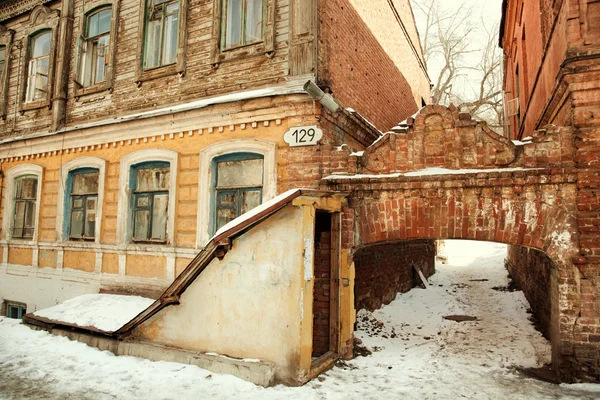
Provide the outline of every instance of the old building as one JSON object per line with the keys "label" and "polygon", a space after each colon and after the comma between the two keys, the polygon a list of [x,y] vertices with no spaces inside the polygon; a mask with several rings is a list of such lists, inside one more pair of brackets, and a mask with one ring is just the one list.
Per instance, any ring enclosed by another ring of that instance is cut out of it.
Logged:
{"label": "old building", "polygon": [[[542,0],[538,1],[504,0],[500,40],[504,53],[504,81],[503,85],[508,122],[506,134],[513,139],[524,139],[533,136],[533,140],[542,143],[542,161],[549,167],[559,166],[572,170],[576,177],[575,213],[572,224],[577,227],[578,254],[572,260],[577,268],[568,272],[557,270],[555,262],[536,250],[522,247],[510,247],[508,262],[509,270],[518,283],[523,287],[535,313],[553,342],[554,353],[561,355],[555,365],[564,377],[576,376],[581,379],[600,380],[600,293],[598,289],[600,272],[600,241],[598,237],[600,214],[599,196],[600,134],[600,2],[593,0]],[[560,151],[562,144],[550,140],[550,131],[564,130],[564,144],[572,147],[573,151],[566,154]],[[559,301],[556,282],[573,286],[560,293],[567,296]],[[557,307],[571,307],[569,314],[557,313]]]}
{"label": "old building", "polygon": [[346,154],[335,149],[363,150],[402,119],[416,112],[427,99],[430,86],[408,0],[242,0],[10,0],[0,3],[0,157],[1,185],[0,298],[3,314],[17,317],[85,293],[111,292],[134,293],[157,297],[189,264],[218,229],[237,216],[293,187],[318,187],[321,179],[345,167]]}

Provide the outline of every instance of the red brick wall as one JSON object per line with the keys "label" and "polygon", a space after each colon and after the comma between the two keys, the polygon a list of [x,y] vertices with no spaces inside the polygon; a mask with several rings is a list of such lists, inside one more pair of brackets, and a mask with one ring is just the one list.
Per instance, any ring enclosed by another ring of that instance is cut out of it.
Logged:
{"label": "red brick wall", "polygon": [[416,240],[412,241],[376,244],[359,249],[354,255],[355,269],[355,310],[365,309],[374,310],[394,300],[397,294],[406,292],[420,283],[420,279],[412,266],[419,267],[426,277],[432,276],[435,271],[435,246],[432,240]]}
{"label": "red brick wall", "polygon": [[522,290],[530,304],[531,309],[539,322],[545,336],[549,339],[551,328],[551,307],[552,301],[551,297],[552,289],[551,270],[555,267],[549,257],[539,250],[518,246],[509,246],[506,264],[508,271],[513,279]]}
{"label": "red brick wall", "polygon": [[331,239],[331,230],[325,220],[330,215],[326,214],[320,219],[317,215],[317,223],[315,235],[314,272],[313,329],[313,356],[319,356],[329,351],[330,319],[330,289],[331,267],[330,269],[331,253],[330,245]]}
{"label": "red brick wall", "polygon": [[[328,0],[319,2],[319,62],[318,73],[320,85],[331,88],[333,95],[346,107],[352,107],[372,122],[382,131],[388,130],[420,108],[422,96],[428,103],[429,97],[429,81],[419,63],[420,48],[418,43],[414,43],[415,51],[411,45],[387,0]],[[409,33],[408,38],[415,28],[409,6],[401,7],[406,1],[397,1],[396,9],[403,24]]]}

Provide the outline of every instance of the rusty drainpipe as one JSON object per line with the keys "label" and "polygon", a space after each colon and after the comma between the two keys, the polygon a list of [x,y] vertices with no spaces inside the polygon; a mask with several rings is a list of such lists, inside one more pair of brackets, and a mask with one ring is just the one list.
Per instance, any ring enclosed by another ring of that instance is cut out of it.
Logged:
{"label": "rusty drainpipe", "polygon": [[66,122],[66,110],[68,87],[68,82],[70,61],[71,43],[73,28],[74,0],[62,0],[60,21],[59,24],[59,34],[57,46],[58,52],[56,66],[56,83],[54,86],[54,95],[52,99],[52,105],[53,115],[51,131],[56,131],[62,129]]}

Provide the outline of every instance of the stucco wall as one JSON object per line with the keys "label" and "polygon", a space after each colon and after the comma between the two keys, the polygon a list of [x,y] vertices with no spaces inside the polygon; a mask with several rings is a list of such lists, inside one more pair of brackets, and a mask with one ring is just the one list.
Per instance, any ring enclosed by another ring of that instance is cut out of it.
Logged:
{"label": "stucco wall", "polygon": [[255,358],[275,362],[276,374],[279,380],[292,380],[294,376],[294,366],[299,364],[301,345],[301,323],[312,323],[312,318],[303,319],[303,301],[308,299],[303,299],[303,256],[304,242],[302,233],[303,213],[300,207],[288,206],[235,240],[232,247],[223,260],[214,259],[209,265],[181,296],[180,305],[167,307],[136,330],[133,334],[138,338],[181,348],[206,352],[213,352],[239,358]]}

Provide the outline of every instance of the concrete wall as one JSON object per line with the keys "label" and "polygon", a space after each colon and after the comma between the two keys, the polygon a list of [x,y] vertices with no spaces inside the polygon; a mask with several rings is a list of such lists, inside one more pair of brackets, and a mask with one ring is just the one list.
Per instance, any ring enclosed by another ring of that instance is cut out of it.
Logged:
{"label": "concrete wall", "polygon": [[356,272],[355,285],[355,304],[356,310],[365,309],[372,311],[394,300],[397,294],[406,292],[421,283],[416,271],[412,266],[419,267],[427,278],[435,273],[435,246],[432,240],[415,240],[399,242],[375,244],[361,248],[355,253],[354,258]]}
{"label": "concrete wall", "polygon": [[167,307],[136,330],[133,334],[140,339],[185,349],[217,353],[239,358],[256,358],[276,363],[276,378],[292,382],[297,378],[302,342],[302,324],[312,325],[312,318],[303,314],[304,302],[311,302],[310,298],[303,298],[304,277],[303,272],[303,211],[300,207],[288,206],[233,242],[233,247],[222,261],[215,259],[192,285],[181,295],[181,305]]}

